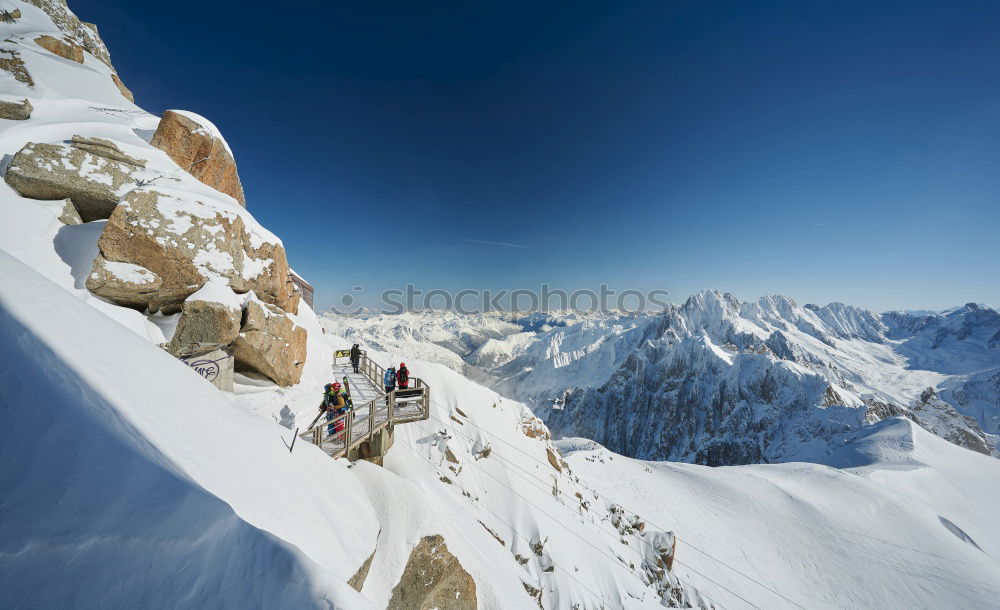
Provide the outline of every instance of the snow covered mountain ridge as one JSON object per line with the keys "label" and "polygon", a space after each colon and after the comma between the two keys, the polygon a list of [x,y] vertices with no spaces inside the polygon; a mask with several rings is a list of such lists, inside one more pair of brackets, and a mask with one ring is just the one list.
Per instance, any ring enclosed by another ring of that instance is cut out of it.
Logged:
{"label": "snow covered mountain ridge", "polygon": [[[853,430],[888,416],[904,415],[934,433],[979,452],[995,455],[1000,423],[1000,313],[975,303],[936,314],[879,313],[840,303],[801,306],[783,295],[742,302],[720,291],[704,291],[660,314],[630,313],[579,314],[567,311],[514,317],[499,314],[467,316],[446,312],[370,316],[360,319],[325,315],[323,324],[332,331],[390,352],[420,353],[534,406],[556,435],[591,437],[612,449],[636,457],[724,464],[801,459],[818,460]],[[934,400],[923,399],[929,388]]]}

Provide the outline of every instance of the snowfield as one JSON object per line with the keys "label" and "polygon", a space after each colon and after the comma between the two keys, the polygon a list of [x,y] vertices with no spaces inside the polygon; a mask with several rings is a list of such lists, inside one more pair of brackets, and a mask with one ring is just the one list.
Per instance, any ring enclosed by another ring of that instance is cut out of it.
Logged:
{"label": "snowfield", "polygon": [[650,521],[679,533],[677,576],[711,594],[722,607],[741,608],[753,604],[763,608],[995,608],[1000,606],[1000,531],[993,514],[999,498],[995,482],[1000,476],[1000,461],[950,444],[900,417],[876,423],[828,459],[831,466],[799,463],[711,468],[697,465],[638,461],[616,455],[589,441],[571,440],[559,442],[575,472],[603,496],[642,513]]}

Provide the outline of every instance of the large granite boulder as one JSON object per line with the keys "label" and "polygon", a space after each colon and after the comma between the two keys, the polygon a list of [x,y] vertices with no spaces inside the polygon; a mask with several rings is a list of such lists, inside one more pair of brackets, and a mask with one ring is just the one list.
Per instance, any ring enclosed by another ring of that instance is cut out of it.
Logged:
{"label": "large granite boulder", "polygon": [[185,300],[177,327],[170,341],[166,347],[167,351],[176,356],[187,356],[206,353],[231,344],[239,335],[242,318],[242,298],[238,296],[221,280],[212,280]]}
{"label": "large granite boulder", "polygon": [[91,274],[86,278],[86,287],[94,294],[108,299],[121,305],[145,310],[149,300],[162,286],[162,280],[157,274],[143,267],[129,263],[110,261],[99,255],[94,260]]}
{"label": "large granite boulder", "polygon": [[471,576],[448,550],[444,540],[440,535],[425,536],[412,551],[399,582],[393,589],[387,610],[429,610],[436,608],[443,610],[473,610],[477,609],[476,584]]}
{"label": "large granite boulder", "polygon": [[285,387],[297,384],[300,380],[307,353],[306,341],[308,336],[304,328],[299,327],[280,309],[251,297],[248,301],[244,315],[242,328],[232,346],[236,370],[256,372]]}
{"label": "large granite boulder", "polygon": [[123,194],[136,187],[146,162],[128,156],[109,140],[75,136],[69,144],[27,143],[14,157],[5,175],[5,181],[21,195],[29,198],[46,200],[71,199],[85,222],[109,217]]}
{"label": "large granite boulder", "polygon": [[184,111],[166,110],[150,142],[154,146],[166,152],[177,164],[203,183],[232,197],[245,207],[245,199],[234,158],[228,146],[215,126],[206,119],[196,114]]}
{"label": "large granite boulder", "polygon": [[129,192],[111,215],[98,241],[98,246],[102,256],[108,260],[128,262],[150,269],[162,279],[160,289],[151,295],[147,304],[149,311],[178,312],[186,298],[198,290],[213,276],[234,277],[239,274],[243,254],[240,240],[242,221],[237,215],[220,210],[217,206],[191,198],[185,193],[170,194],[140,187]]}
{"label": "large granite boulder", "polygon": [[242,239],[244,254],[242,273],[232,281],[236,292],[248,292],[252,290],[264,301],[273,304],[290,313],[297,313],[301,294],[296,288],[291,278],[285,250],[280,243],[263,241],[247,230],[244,224]]}
{"label": "large granite boulder", "polygon": [[225,278],[236,293],[255,292],[260,299],[296,314],[298,299],[288,278],[288,266],[283,247],[275,238],[259,227],[249,214],[239,207],[210,200],[202,200],[184,191],[141,187],[128,192],[112,214],[98,242],[101,255],[108,260],[127,262],[142,266],[156,273],[162,280],[161,288],[147,301],[150,311],[177,312],[186,298],[214,277]]}

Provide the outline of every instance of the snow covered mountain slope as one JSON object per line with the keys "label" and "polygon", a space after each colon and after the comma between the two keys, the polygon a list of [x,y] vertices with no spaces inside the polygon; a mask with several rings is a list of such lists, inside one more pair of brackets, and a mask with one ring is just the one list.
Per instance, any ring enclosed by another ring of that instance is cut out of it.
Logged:
{"label": "snow covered mountain slope", "polygon": [[595,486],[598,493],[679,534],[675,570],[684,580],[711,592],[721,607],[746,608],[749,602],[763,608],[994,608],[1000,605],[1000,531],[991,512],[998,499],[995,486],[986,482],[1000,476],[1000,461],[950,444],[902,418],[889,418],[861,431],[829,459],[830,466],[798,463],[711,468],[686,464],[638,461],[613,454],[590,441],[570,440],[558,442],[575,473]]}
{"label": "snow covered mountain slope", "polygon": [[[505,398],[444,366],[407,357],[408,368],[431,387],[431,411],[429,420],[397,427],[395,443],[381,468],[360,463],[354,468],[380,514],[387,515],[372,566],[373,573],[389,575],[367,582],[362,592],[378,603],[388,598],[404,549],[390,550],[416,535],[438,532],[455,541],[457,554],[479,583],[488,582],[499,591],[511,588],[533,595],[545,608],[642,608],[709,603],[700,592],[685,585],[663,569],[661,553],[669,553],[672,534],[649,527],[640,532],[618,524],[608,504],[587,496],[588,491],[564,463],[550,441],[549,432],[524,404]],[[481,607],[525,607],[523,598],[499,598],[488,604],[480,594]],[[368,355],[385,366],[391,362],[388,354],[370,351]]]}
{"label": "snow covered mountain slope", "polygon": [[[0,396],[5,412],[0,455],[6,465],[0,477],[4,500],[0,510],[0,585],[6,601],[18,607],[204,607],[219,604],[232,607],[372,607],[345,583],[374,548],[377,525],[364,491],[346,467],[308,446],[289,454],[277,427],[233,407],[222,394],[176,359],[0,251],[0,274],[18,288],[0,293],[0,329],[4,351]],[[343,527],[337,516],[346,510],[355,515],[354,527]]]}
{"label": "snow covered mountain slope", "polygon": [[[5,344],[2,403],[10,408],[0,456],[14,466],[3,471],[2,586],[22,606],[57,607],[75,600],[80,606],[207,607],[385,607],[401,577],[410,550],[424,535],[440,535],[475,581],[479,608],[529,607],[532,594],[548,608],[653,608],[665,603],[699,603],[703,598],[662,569],[660,551],[670,552],[670,534],[652,529],[624,534],[604,505],[582,499],[585,491],[553,453],[545,428],[527,409],[440,366],[414,361],[412,365],[437,393],[430,422],[401,427],[384,469],[361,463],[350,469],[305,443],[288,452],[289,431],[230,404],[225,396],[174,358],[2,252],[0,270],[21,288],[0,298],[0,317]],[[374,549],[372,564],[360,595],[345,584]],[[57,587],[49,582],[53,568],[62,574]]]}
{"label": "snow covered mountain slope", "polygon": [[[473,366],[477,378],[504,394],[530,403],[557,435],[590,437],[630,456],[715,464],[820,459],[850,431],[887,416],[905,413],[925,428],[980,452],[994,453],[1000,410],[1000,396],[995,389],[1000,369],[1000,313],[972,304],[938,315],[891,313],[881,315],[839,303],[801,306],[778,295],[744,303],[727,294],[707,290],[660,314],[535,314],[516,320],[522,331],[485,339],[473,350],[428,354],[461,372]],[[401,353],[410,347],[394,329],[404,316],[368,316],[362,323],[352,318],[326,315],[323,325],[363,343]],[[438,346],[450,345],[448,329],[481,323],[481,317],[423,313],[405,315],[420,317],[423,336],[436,336]],[[928,388],[938,389],[942,399],[916,413],[910,408]]]}
{"label": "snow covered mountain slope", "polygon": [[[429,422],[399,428],[397,442],[386,458],[385,469],[356,468],[363,481],[390,470],[425,492],[434,504],[420,513],[446,514],[473,539],[478,524],[521,561],[531,576],[520,581],[543,590],[544,608],[593,604],[599,596],[607,607],[629,606],[642,591],[622,588],[622,583],[609,582],[602,552],[611,552],[638,566],[642,550],[666,546],[660,532],[673,532],[677,539],[672,571],[692,601],[702,594],[720,607],[800,608],[884,607],[889,608],[993,608],[1000,593],[997,586],[1000,533],[989,512],[995,500],[991,482],[1000,472],[1000,461],[948,443],[902,417],[894,417],[842,434],[836,450],[823,453],[824,464],[794,463],[710,468],[692,464],[639,461],[613,453],[586,439],[566,439],[554,442],[560,474],[548,464],[546,430],[526,407],[472,383],[447,368],[394,353],[438,392]],[[612,568],[625,583],[632,580],[623,568]],[[385,584],[378,584],[372,598],[383,599]],[[544,540],[541,557],[535,554],[533,542]],[[595,574],[600,588],[587,595]],[[375,505],[390,496],[381,487]],[[628,544],[613,550],[616,535]],[[387,354],[375,354],[384,365],[390,362]],[[378,553],[372,566],[385,566]],[[582,580],[574,589],[573,574]],[[566,590],[580,597],[564,598]]]}

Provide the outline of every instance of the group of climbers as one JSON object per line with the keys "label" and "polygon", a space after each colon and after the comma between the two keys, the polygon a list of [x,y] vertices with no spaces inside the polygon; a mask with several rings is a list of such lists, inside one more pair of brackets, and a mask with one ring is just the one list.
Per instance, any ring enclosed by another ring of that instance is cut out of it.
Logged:
{"label": "group of climbers", "polygon": [[[346,413],[353,407],[348,379],[345,375],[342,383],[335,381],[326,385],[319,410],[326,415],[326,421],[330,422],[327,426],[327,435],[329,436],[344,430],[345,426],[344,419],[333,421],[337,417]],[[391,367],[387,369],[383,377],[383,382],[386,394],[390,393],[397,389],[408,389],[410,380],[409,371],[405,364],[401,362],[398,369]],[[355,373],[359,372],[361,351],[358,344],[354,344],[350,351],[350,360]],[[386,399],[387,406],[389,400],[388,395]]]}
{"label": "group of climbers", "polygon": [[387,369],[383,377],[383,383],[386,394],[396,389],[407,389],[409,381],[409,372],[405,364],[401,362],[398,370],[392,367]]}
{"label": "group of climbers", "polygon": [[348,377],[343,377],[343,385],[339,382],[333,382],[324,386],[324,394],[319,408],[321,412],[325,412],[327,421],[330,422],[327,427],[327,434],[330,435],[343,430],[345,426],[343,419],[333,422],[336,417],[345,413],[354,406],[351,397]]}

